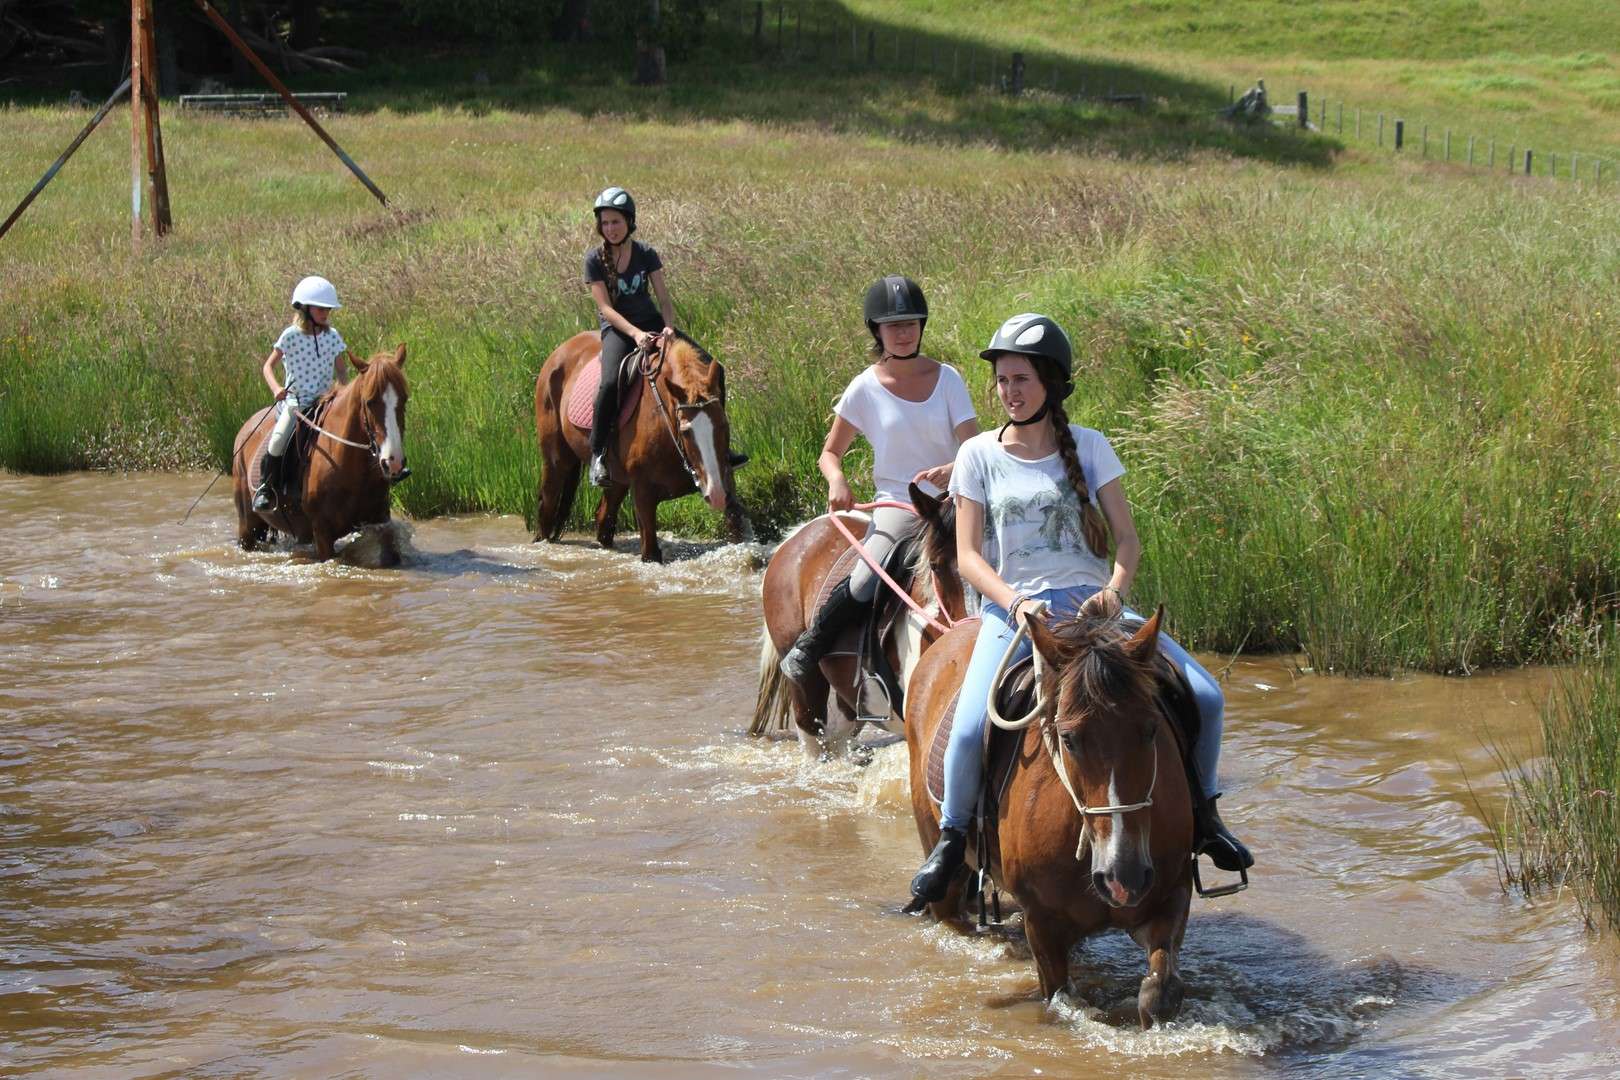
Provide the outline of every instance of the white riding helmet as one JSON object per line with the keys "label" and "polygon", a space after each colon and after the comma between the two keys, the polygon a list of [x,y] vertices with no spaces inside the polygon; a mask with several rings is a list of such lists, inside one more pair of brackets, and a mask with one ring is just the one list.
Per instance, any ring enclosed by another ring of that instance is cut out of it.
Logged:
{"label": "white riding helmet", "polygon": [[335,288],[325,277],[311,275],[300,280],[294,289],[291,303],[294,308],[304,305],[335,309],[341,307]]}

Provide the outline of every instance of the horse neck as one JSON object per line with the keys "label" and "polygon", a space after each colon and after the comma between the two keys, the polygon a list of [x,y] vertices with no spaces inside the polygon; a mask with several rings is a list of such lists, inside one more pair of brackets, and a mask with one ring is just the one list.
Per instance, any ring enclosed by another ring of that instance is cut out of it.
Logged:
{"label": "horse neck", "polygon": [[322,425],[335,434],[352,441],[364,441],[368,438],[363,419],[366,406],[371,399],[381,394],[388,383],[384,372],[378,369],[379,360],[374,362],[356,378],[345,385],[334,398],[328,412],[328,422]]}

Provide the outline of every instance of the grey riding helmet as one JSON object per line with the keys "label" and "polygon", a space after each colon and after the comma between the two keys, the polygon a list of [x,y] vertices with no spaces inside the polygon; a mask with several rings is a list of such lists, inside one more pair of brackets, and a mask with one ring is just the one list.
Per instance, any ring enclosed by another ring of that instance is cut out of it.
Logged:
{"label": "grey riding helmet", "polygon": [[877,324],[884,323],[918,320],[925,329],[928,315],[927,301],[919,285],[910,278],[899,275],[889,275],[874,282],[866,291],[863,307],[866,324],[874,339],[878,340]]}
{"label": "grey riding helmet", "polygon": [[1054,320],[1036,313],[1025,313],[1007,319],[997,330],[980,356],[992,362],[1001,354],[1010,353],[1045,358],[1057,368],[1062,381],[1058,401],[1064,400],[1073,392],[1074,386],[1072,379],[1073,367],[1072,347],[1066,334]]}
{"label": "grey riding helmet", "polygon": [[633,233],[636,228],[636,209],[634,199],[627,190],[617,186],[610,186],[602,191],[596,198],[592,209],[600,229],[600,218],[602,211],[611,209],[620,212],[626,218],[629,233]]}

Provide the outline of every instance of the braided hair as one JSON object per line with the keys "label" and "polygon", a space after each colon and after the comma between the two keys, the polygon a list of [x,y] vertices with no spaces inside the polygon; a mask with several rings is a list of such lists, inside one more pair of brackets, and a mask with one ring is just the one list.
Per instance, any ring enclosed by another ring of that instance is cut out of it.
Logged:
{"label": "braided hair", "polygon": [[[603,237],[603,241],[600,251],[600,257],[603,267],[610,305],[616,305],[618,298],[618,288],[619,274],[617,266],[616,248]],[[598,230],[600,234],[600,224]]]}
{"label": "braided hair", "polygon": [[1079,460],[1077,447],[1067,414],[1061,403],[1061,381],[1053,377],[1056,373],[1044,356],[1036,359],[1037,370],[1046,394],[1046,405],[1067,478],[1079,499],[1082,532],[1086,543],[1092,553],[1100,558],[1106,558],[1109,547],[1109,531],[1106,521],[1093,501]]}

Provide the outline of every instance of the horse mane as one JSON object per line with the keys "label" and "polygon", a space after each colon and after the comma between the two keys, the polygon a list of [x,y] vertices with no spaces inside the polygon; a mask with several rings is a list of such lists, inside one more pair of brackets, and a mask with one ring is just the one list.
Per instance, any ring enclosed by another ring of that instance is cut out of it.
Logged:
{"label": "horse mane", "polygon": [[911,580],[917,583],[922,596],[920,602],[926,606],[939,601],[933,566],[939,565],[955,565],[956,554],[955,517],[956,513],[954,499],[946,498],[940,502],[938,519],[921,514],[921,525],[907,567]]}
{"label": "horse mane", "polygon": [[1059,717],[1060,727],[1073,728],[1086,717],[1118,708],[1122,702],[1149,700],[1155,692],[1156,678],[1153,661],[1135,658],[1126,647],[1132,637],[1119,620],[1078,615],[1074,618],[1055,622],[1050,628],[1059,650],[1058,679],[1064,691],[1059,700],[1066,703],[1070,717]]}
{"label": "horse mane", "polygon": [[379,382],[403,381],[403,374],[393,352],[382,350],[372,354],[356,377],[344,386],[340,392],[345,392],[352,387],[360,394],[363,400],[368,400],[381,390]]}

